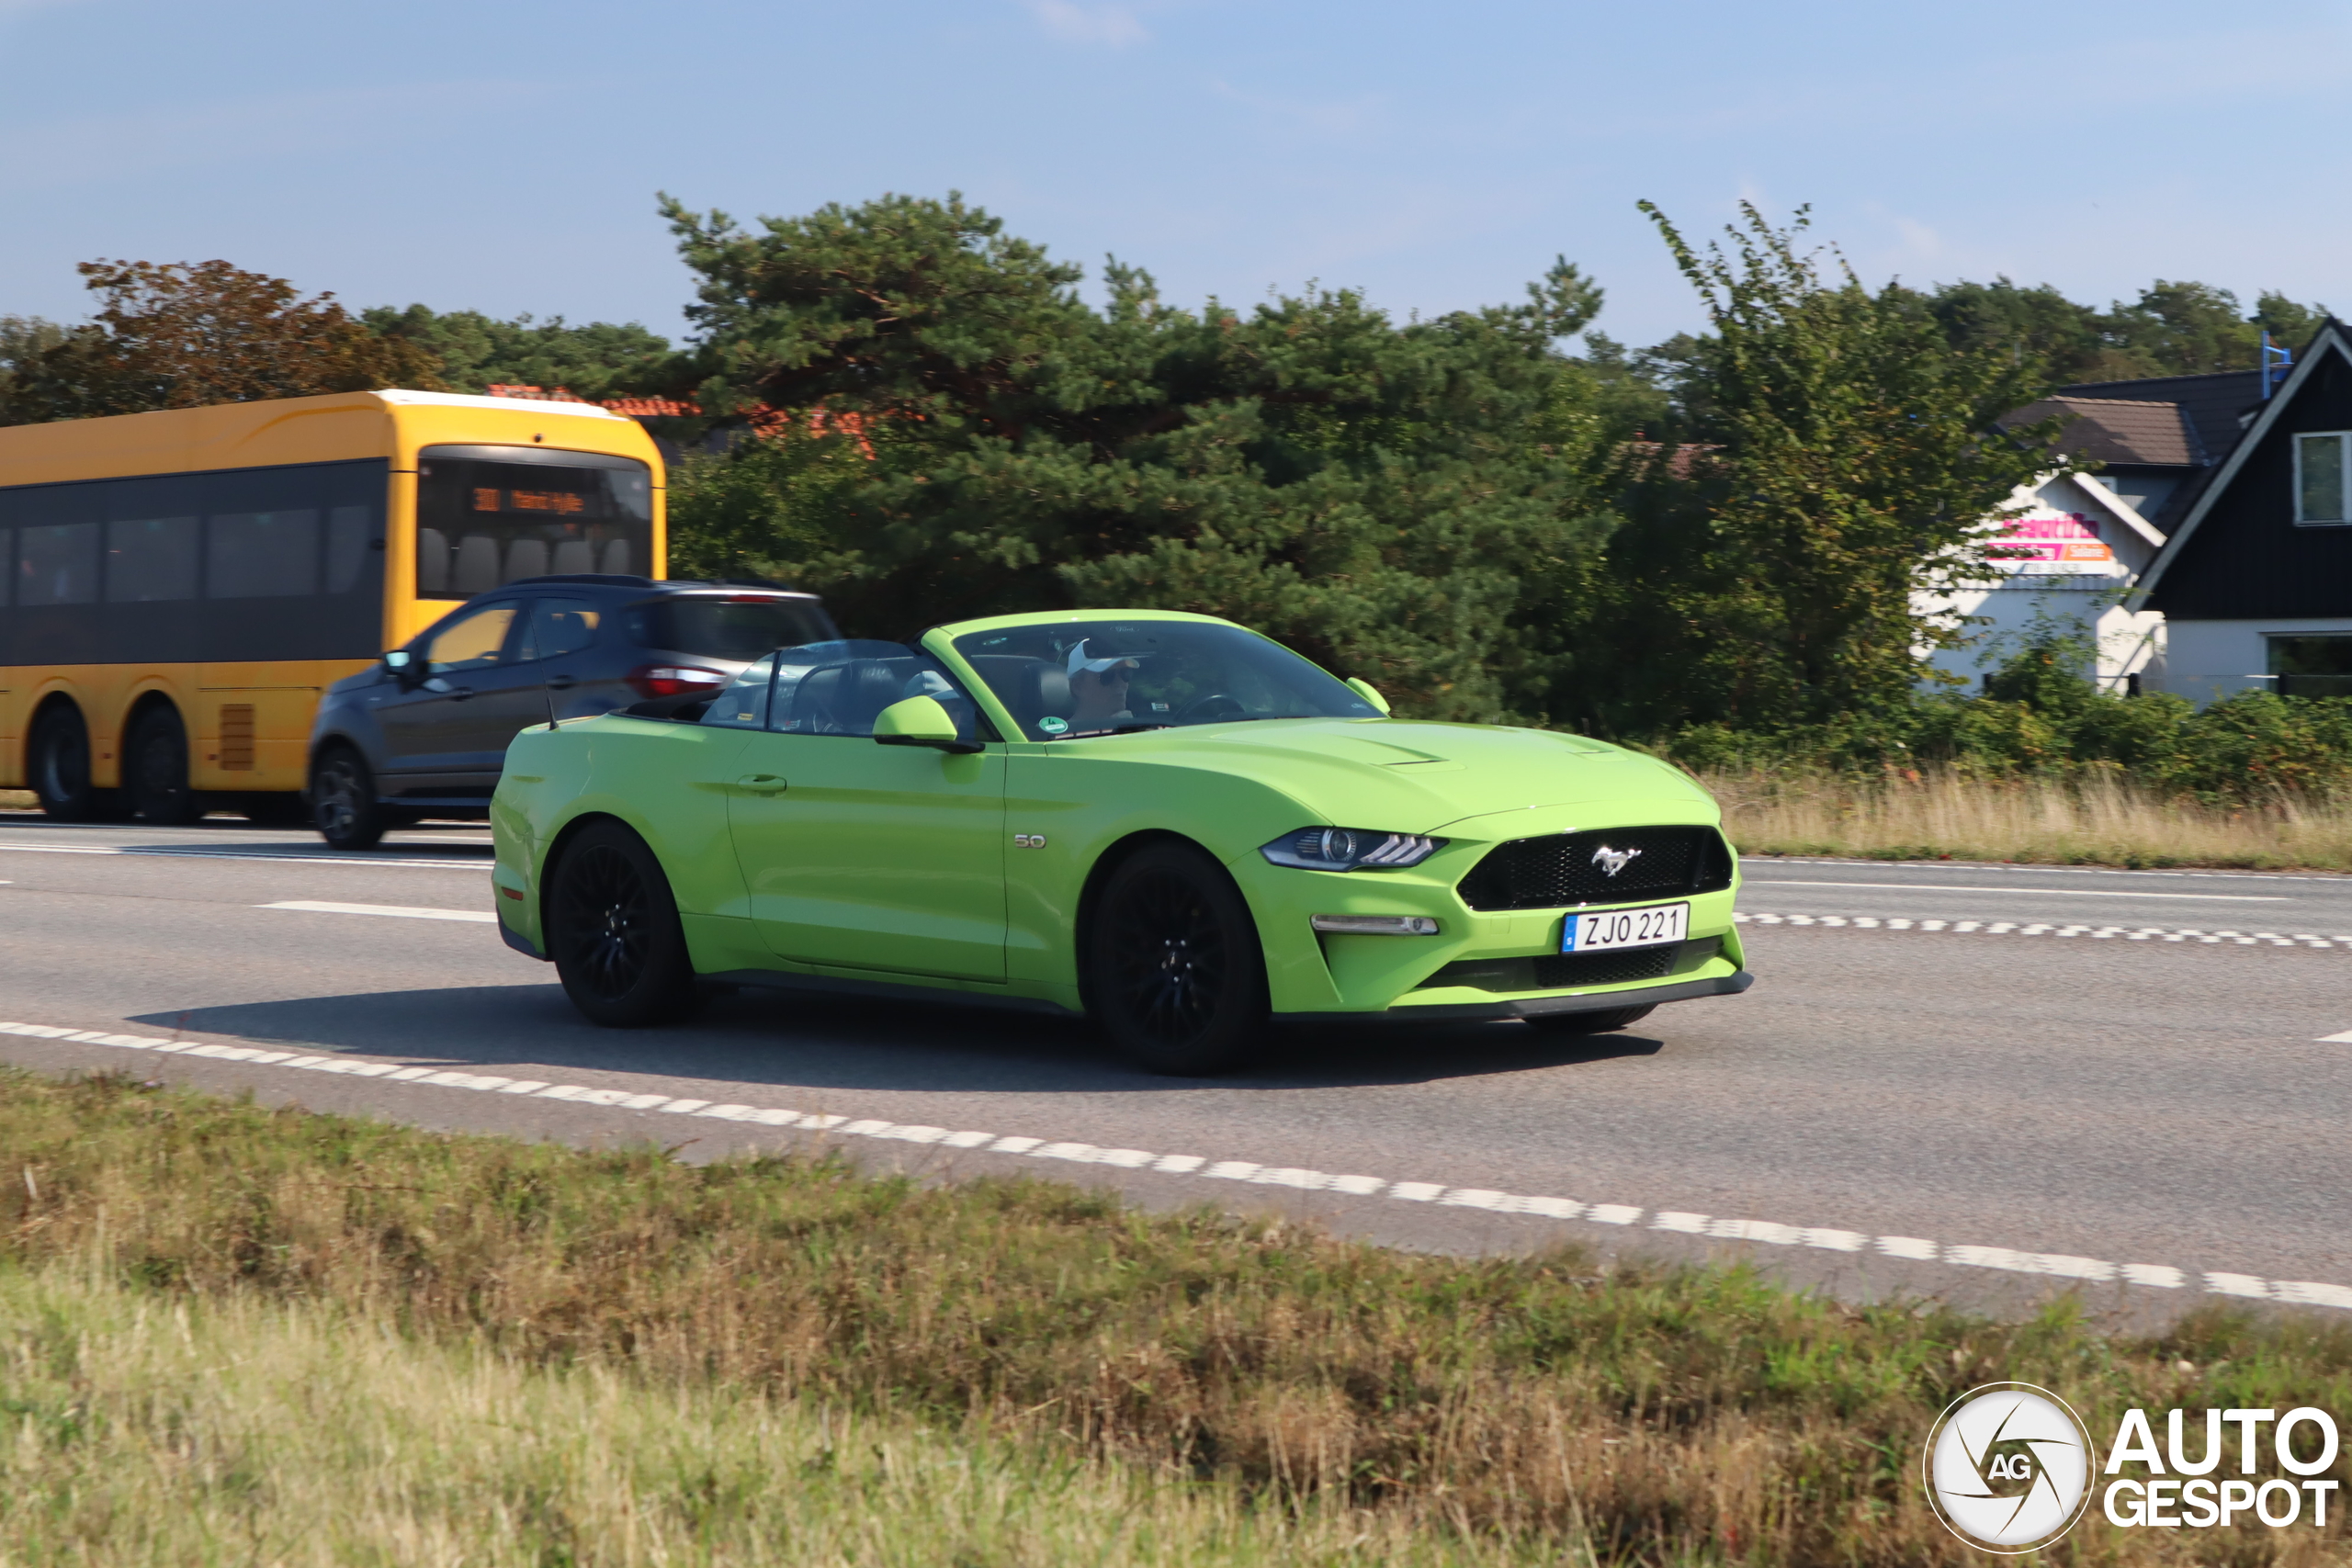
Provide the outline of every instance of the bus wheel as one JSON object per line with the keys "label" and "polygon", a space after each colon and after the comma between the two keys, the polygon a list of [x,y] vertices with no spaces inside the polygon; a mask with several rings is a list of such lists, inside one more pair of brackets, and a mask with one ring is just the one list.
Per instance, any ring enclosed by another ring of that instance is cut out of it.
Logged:
{"label": "bus wheel", "polygon": [[34,790],[47,817],[62,822],[85,822],[100,817],[98,794],[91,785],[90,751],[86,727],[78,709],[70,703],[58,702],[43,711],[34,725],[29,746],[29,771]]}
{"label": "bus wheel", "polygon": [[330,847],[359,852],[375,847],[390,823],[378,802],[372,773],[357,751],[346,745],[337,745],[323,750],[313,766],[309,793],[313,824]]}
{"label": "bus wheel", "polygon": [[159,705],[143,713],[132,728],[123,764],[125,792],[134,811],[144,821],[154,826],[184,826],[197,821],[203,816],[203,805],[189,782],[188,752],[184,724],[174,708]]}

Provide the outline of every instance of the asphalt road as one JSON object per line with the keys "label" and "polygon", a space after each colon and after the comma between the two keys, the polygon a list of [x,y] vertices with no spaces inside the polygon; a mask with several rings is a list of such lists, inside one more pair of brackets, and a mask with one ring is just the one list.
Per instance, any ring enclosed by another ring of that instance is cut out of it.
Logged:
{"label": "asphalt road", "polygon": [[2342,1222],[2352,1167],[2352,878],[1750,860],[1741,901],[1756,987],[1744,996],[1674,1005],[1621,1034],[1561,1043],[1518,1024],[1314,1029],[1282,1035],[1256,1071],[1212,1082],[1151,1078],[1108,1058],[1082,1023],[954,1008],[820,1000],[749,990],[679,1029],[616,1034],[581,1022],[543,965],[504,949],[489,926],[484,829],[417,829],[368,856],[334,855],[302,834],[217,822],[188,829],[73,829],[0,812],[0,1059],[48,1070],[106,1068],[445,1128],[678,1146],[683,1158],[829,1143],[858,1161],[937,1173],[1016,1171],[1117,1186],[1142,1202],[1272,1209],[1397,1245],[1469,1251],[1574,1241],[1603,1251],[1748,1258],[1779,1276],[1858,1296],[1905,1291],[2006,1308],[2064,1289],[2127,1319],[2157,1316],[2222,1295],[2352,1308],[2352,1253]]}

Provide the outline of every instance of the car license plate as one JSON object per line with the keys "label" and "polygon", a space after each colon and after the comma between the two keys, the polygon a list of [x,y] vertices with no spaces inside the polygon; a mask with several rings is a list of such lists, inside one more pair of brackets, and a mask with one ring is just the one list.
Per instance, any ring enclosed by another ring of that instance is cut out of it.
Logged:
{"label": "car license plate", "polygon": [[1686,902],[1567,917],[1564,923],[1562,953],[1645,947],[1680,942],[1686,939],[1690,906]]}

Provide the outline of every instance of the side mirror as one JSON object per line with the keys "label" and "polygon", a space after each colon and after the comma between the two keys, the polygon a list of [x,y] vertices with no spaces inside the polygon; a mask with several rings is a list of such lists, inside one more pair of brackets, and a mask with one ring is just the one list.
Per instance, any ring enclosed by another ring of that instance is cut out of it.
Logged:
{"label": "side mirror", "polygon": [[941,704],[930,695],[908,697],[883,709],[875,720],[873,738],[877,744],[929,747],[953,754],[978,753],[985,749],[978,743],[959,739],[955,721]]}
{"label": "side mirror", "polygon": [[411,652],[406,649],[392,649],[382,654],[381,661],[385,671],[404,687],[413,684],[422,675],[424,670],[414,660]]}
{"label": "side mirror", "polygon": [[1379,692],[1368,682],[1359,678],[1346,679],[1345,685],[1382,715],[1386,716],[1391,712],[1390,705]]}

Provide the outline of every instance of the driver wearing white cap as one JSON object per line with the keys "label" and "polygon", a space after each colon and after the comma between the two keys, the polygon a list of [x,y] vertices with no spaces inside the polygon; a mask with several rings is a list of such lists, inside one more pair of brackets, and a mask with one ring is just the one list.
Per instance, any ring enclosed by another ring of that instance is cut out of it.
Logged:
{"label": "driver wearing white cap", "polygon": [[1134,718],[1126,705],[1129,682],[1140,659],[1148,655],[1120,654],[1091,659],[1086,651],[1089,639],[1081,639],[1069,649],[1065,666],[1074,702],[1069,728],[1076,734],[1109,729]]}

